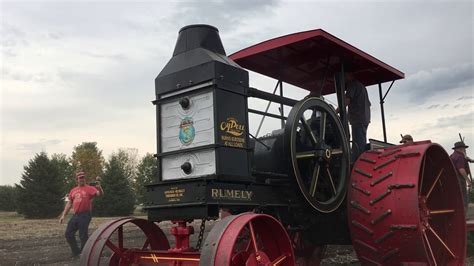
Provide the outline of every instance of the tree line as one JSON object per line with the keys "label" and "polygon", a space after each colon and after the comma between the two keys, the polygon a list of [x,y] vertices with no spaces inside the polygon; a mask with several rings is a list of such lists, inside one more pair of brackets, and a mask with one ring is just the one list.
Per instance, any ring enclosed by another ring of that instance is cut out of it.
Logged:
{"label": "tree line", "polygon": [[157,168],[156,159],[153,155],[148,153],[143,157],[138,159],[138,149],[128,148],[123,148],[111,154],[109,158],[105,160],[96,142],[85,142],[74,147],[70,157],[64,154],[54,154],[50,156],[45,152],[36,153],[24,167],[20,183],[13,185],[0,186],[0,211],[15,211],[27,218],[51,218],[59,216],[64,206],[66,194],[76,185],[75,172],[84,170],[87,182],[100,181],[104,192],[103,196],[94,199],[93,208],[93,215],[100,216],[126,216],[133,213],[135,205],[145,203],[145,185],[151,183],[157,175]]}

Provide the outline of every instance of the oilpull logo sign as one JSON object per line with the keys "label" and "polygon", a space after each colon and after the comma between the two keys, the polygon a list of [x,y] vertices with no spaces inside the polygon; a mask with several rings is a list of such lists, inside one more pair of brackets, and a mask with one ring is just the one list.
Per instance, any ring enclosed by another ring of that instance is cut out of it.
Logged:
{"label": "oilpull logo sign", "polygon": [[220,126],[220,130],[229,135],[221,135],[220,138],[224,145],[230,147],[244,148],[245,140],[245,136],[243,136],[245,132],[245,125],[241,124],[239,124],[237,120],[233,117],[229,117],[226,121],[221,122]]}
{"label": "oilpull logo sign", "polygon": [[225,132],[234,136],[238,137],[242,135],[245,131],[245,125],[241,124],[239,124],[237,120],[235,118],[231,117],[230,117],[225,121],[220,124],[220,129]]}

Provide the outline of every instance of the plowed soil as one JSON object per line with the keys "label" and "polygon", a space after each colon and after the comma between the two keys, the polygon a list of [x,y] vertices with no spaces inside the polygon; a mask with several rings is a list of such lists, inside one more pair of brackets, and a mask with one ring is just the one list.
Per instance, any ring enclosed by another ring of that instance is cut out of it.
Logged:
{"label": "plowed soil", "polygon": [[[34,220],[26,220],[13,213],[0,212],[0,265],[78,265],[78,262],[71,260],[70,250],[65,239],[64,235],[66,223],[60,225],[57,219]],[[323,261],[323,265],[359,265],[357,258],[351,246],[329,246],[327,250]],[[125,238],[140,243],[142,236],[140,231],[132,228],[126,232]],[[93,218],[89,228],[89,236],[100,224],[117,218]],[[166,234],[168,234],[170,225],[169,223],[161,223],[160,226]],[[190,244],[194,247],[196,240],[196,236],[199,229],[199,223],[194,225],[196,233]],[[207,233],[212,227],[212,223],[209,221],[204,237],[206,237]],[[469,258],[468,265],[474,262],[473,258]]]}

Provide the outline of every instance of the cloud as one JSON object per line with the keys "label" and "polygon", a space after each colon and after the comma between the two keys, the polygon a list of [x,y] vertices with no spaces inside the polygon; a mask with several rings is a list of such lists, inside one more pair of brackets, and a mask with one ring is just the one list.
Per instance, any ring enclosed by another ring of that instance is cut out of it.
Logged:
{"label": "cloud", "polygon": [[58,40],[64,37],[64,34],[60,32],[47,32],[46,35],[46,37],[54,40]]}
{"label": "cloud", "polygon": [[82,52],[82,54],[95,58],[101,58],[113,60],[118,61],[123,61],[128,59],[126,55],[121,53],[111,54],[102,54],[86,51],[84,52]]}
{"label": "cloud", "polygon": [[274,9],[278,7],[279,0],[257,0],[253,1],[245,0],[215,1],[206,1],[204,5],[202,1],[182,2],[178,4],[176,14],[178,18],[183,18],[180,22],[185,23],[182,25],[197,23],[207,23],[217,25],[219,26],[222,32],[228,32],[233,30],[245,22],[246,18],[251,18],[257,16],[268,15]]}
{"label": "cloud", "polygon": [[57,145],[59,144],[63,141],[58,139],[53,139],[45,140],[47,139],[43,139],[37,142],[21,143],[20,142],[17,146],[18,149],[30,152],[37,152],[46,150],[47,147]]}
{"label": "cloud", "polygon": [[426,109],[434,109],[439,108],[440,105],[438,104],[433,104],[435,105],[431,105]]}
{"label": "cloud", "polygon": [[18,47],[25,46],[29,44],[25,37],[26,36],[25,32],[24,32],[17,27],[10,24],[3,20],[0,29],[0,42],[1,54],[6,57],[14,57],[18,55]]}
{"label": "cloud", "polygon": [[462,101],[472,99],[474,99],[474,96],[463,96],[461,97],[455,100],[459,101]]}
{"label": "cloud", "polygon": [[[429,70],[423,70],[407,77],[407,80],[403,83],[404,91],[409,94],[409,98],[412,102],[419,103],[423,103],[427,101],[429,97],[434,94],[459,88],[465,87],[470,88],[471,92],[474,85],[474,66],[472,61],[467,63],[459,64],[449,67],[436,68]],[[465,96],[458,99],[469,99],[473,96]]]}
{"label": "cloud", "polygon": [[427,109],[431,110],[432,109],[445,109],[451,105],[448,104],[433,104],[435,105],[430,105]]}
{"label": "cloud", "polygon": [[[472,74],[472,3],[448,2],[434,2],[428,6],[422,2],[386,1],[365,2],[257,1],[144,1],[137,3],[104,1],[96,2],[4,2],[0,39],[2,61],[1,94],[2,143],[1,176],[12,178],[2,183],[13,183],[25,161],[32,156],[27,151],[49,147],[47,151],[69,153],[72,146],[88,139],[97,141],[107,154],[121,146],[137,147],[141,150],[155,152],[155,108],[150,102],[154,97],[154,79],[171,57],[179,29],[190,24],[206,23],[218,27],[225,48],[228,54],[267,39],[299,31],[321,28],[407,73],[407,79],[396,83],[385,106],[386,114],[397,114],[386,121],[409,133],[420,127],[419,138],[430,134],[434,136],[455,135],[462,129],[454,127],[458,121],[469,121],[457,127],[473,126],[468,113],[473,109]],[[275,81],[251,74],[251,84],[256,87],[272,89]],[[373,115],[378,116],[376,88],[374,92]],[[268,131],[279,127],[278,121],[268,127]],[[451,134],[439,126],[447,126],[456,134]],[[295,89],[289,89],[284,94],[293,96]]]}
{"label": "cloud", "polygon": [[3,67],[2,70],[2,79],[5,80],[21,81],[26,82],[37,82],[42,83],[51,81],[52,79],[51,75],[43,72],[36,72],[30,73],[23,70],[11,70],[11,69],[7,67]]}
{"label": "cloud", "polygon": [[180,26],[180,27],[192,24],[207,24],[212,25],[218,28],[225,49],[228,54],[235,52],[245,47],[275,36],[278,25],[270,23],[263,18],[274,18],[277,11],[280,7],[281,1],[277,0],[261,0],[253,1],[245,0],[217,1],[206,1],[204,5],[202,1],[180,2],[176,7],[177,12],[167,19],[171,22],[173,27]]}
{"label": "cloud", "polygon": [[448,128],[453,126],[460,127],[465,126],[472,127],[473,124],[474,126],[474,112],[469,112],[469,113],[451,116],[449,116],[438,118],[434,126],[434,127],[441,128]]}

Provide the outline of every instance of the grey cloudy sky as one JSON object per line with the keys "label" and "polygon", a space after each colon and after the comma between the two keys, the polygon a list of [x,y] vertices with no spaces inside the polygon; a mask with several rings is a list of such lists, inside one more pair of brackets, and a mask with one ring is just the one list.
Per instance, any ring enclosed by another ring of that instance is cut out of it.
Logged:
{"label": "grey cloudy sky", "polygon": [[[156,152],[154,106],[150,103],[154,98],[154,79],[171,56],[179,29],[185,25],[199,23],[210,24],[219,28],[222,40],[228,54],[270,38],[300,31],[321,28],[406,73],[406,80],[397,81],[388,96],[385,107],[389,142],[398,142],[400,133],[411,133],[416,140],[430,139],[442,145],[450,152],[453,142],[458,141],[458,131],[466,136],[467,144],[474,147],[474,90],[473,1],[256,1],[163,1],[134,3],[109,1],[93,2],[37,2],[0,2],[1,94],[1,127],[0,184],[13,184],[20,180],[24,165],[38,152],[71,154],[73,147],[85,141],[96,141],[106,156],[122,147],[135,147],[142,154]],[[377,89],[369,87],[373,117],[368,137],[382,139]],[[272,90],[275,81],[252,73],[251,86]],[[294,89],[286,93],[295,98],[301,98],[306,94],[300,90]],[[263,126],[267,132],[278,126],[278,122],[269,120]],[[252,117],[251,129],[256,130],[256,118]],[[261,107],[262,102],[254,101],[250,105]]]}

